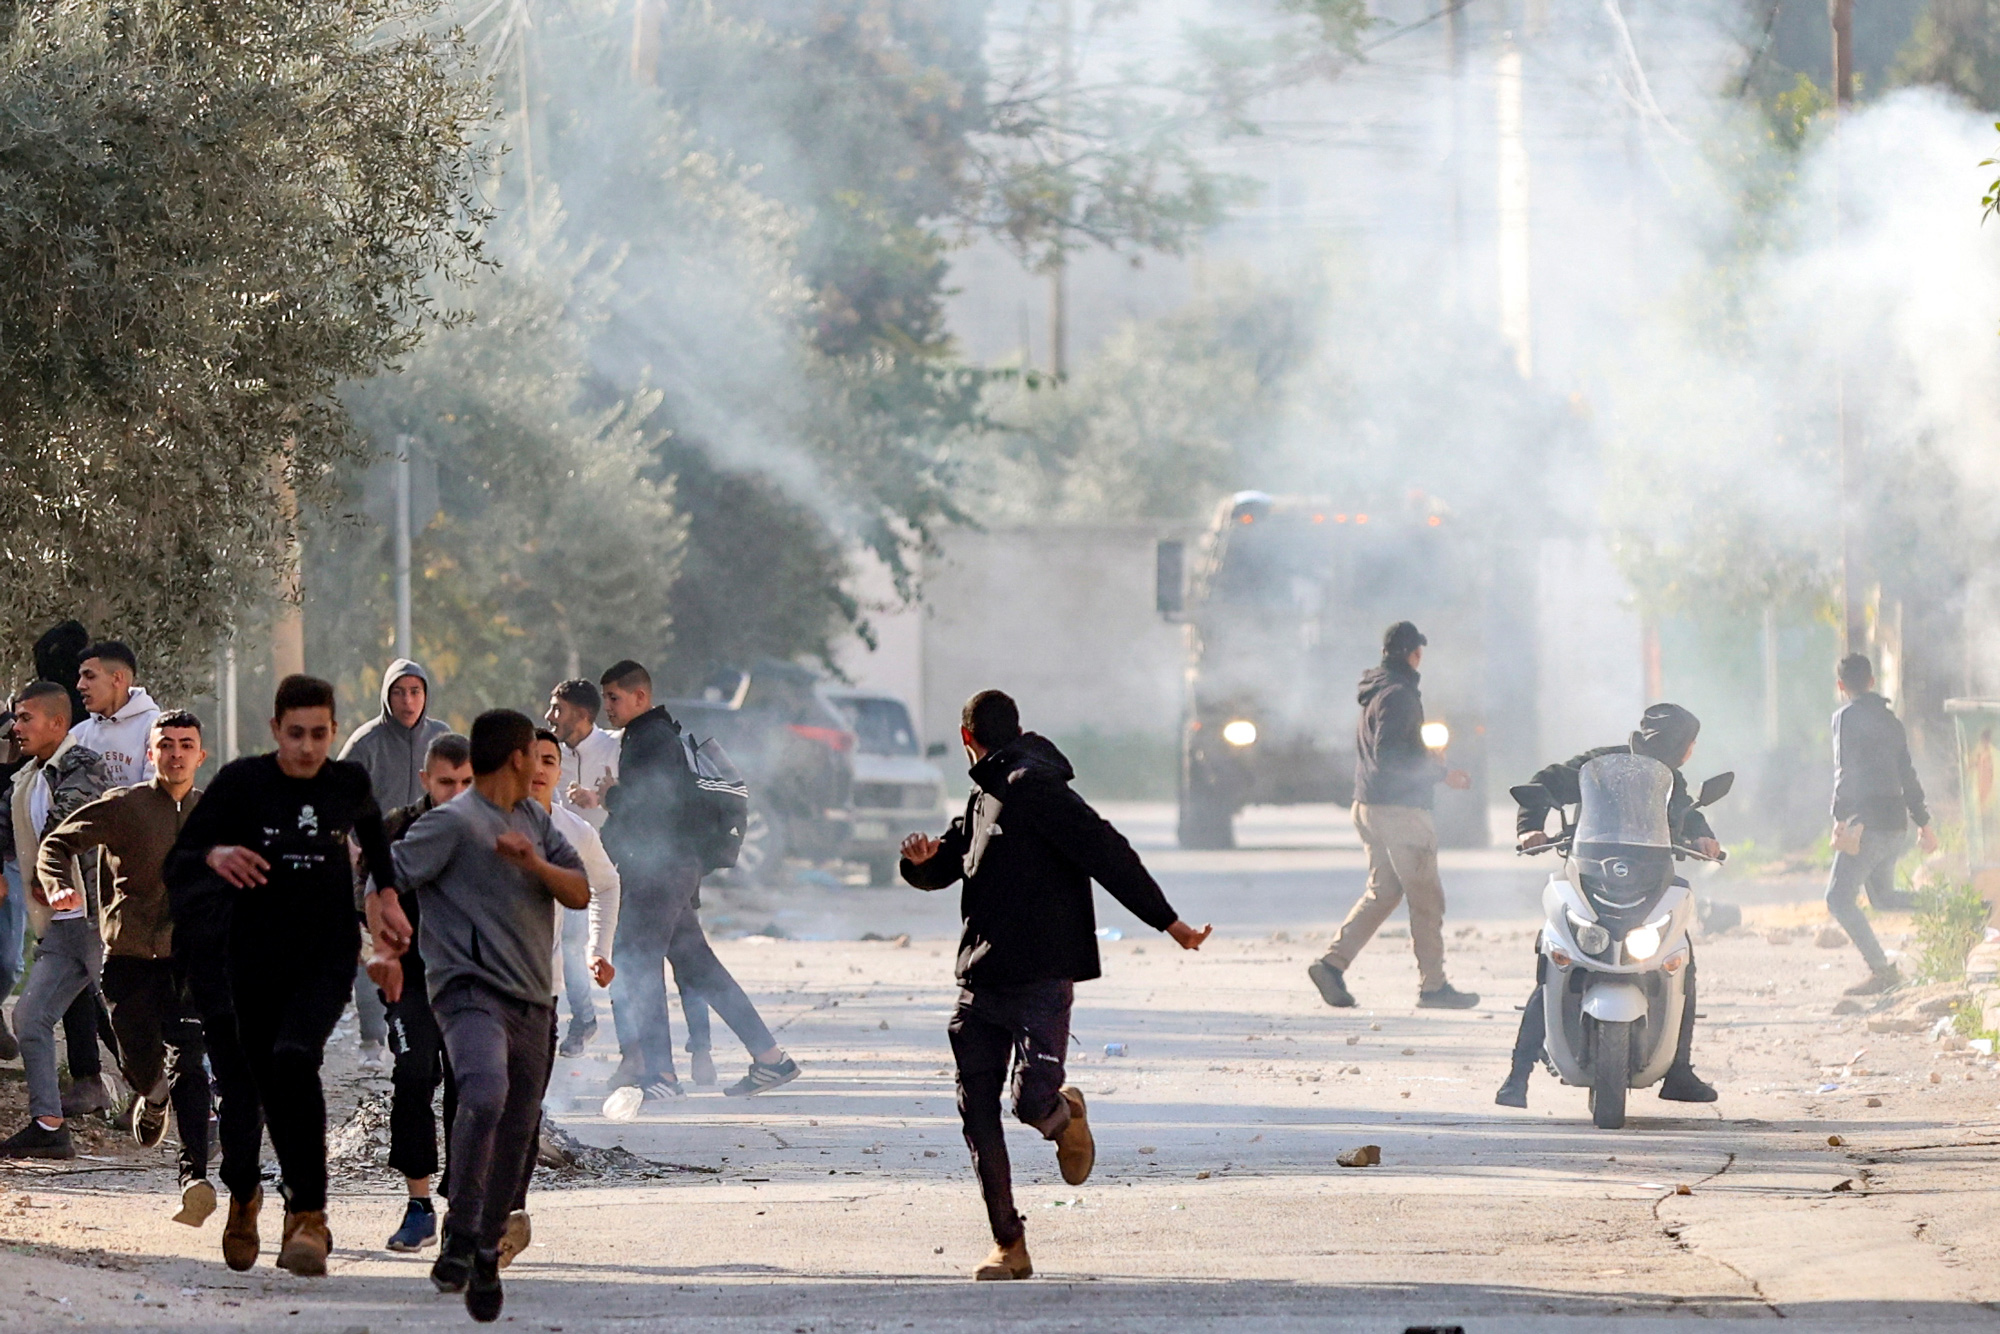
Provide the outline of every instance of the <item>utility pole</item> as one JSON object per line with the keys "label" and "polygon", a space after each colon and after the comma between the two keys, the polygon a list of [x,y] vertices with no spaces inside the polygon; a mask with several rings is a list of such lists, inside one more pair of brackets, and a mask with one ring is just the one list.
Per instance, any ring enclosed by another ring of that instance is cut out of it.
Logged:
{"label": "utility pole", "polygon": [[530,235],[534,230],[536,214],[535,165],[529,78],[529,34],[532,20],[526,0],[516,0],[514,19],[520,116],[520,137],[525,204]]}
{"label": "utility pole", "polygon": [[631,58],[631,71],[634,81],[641,86],[654,86],[657,82],[658,64],[661,41],[662,16],[660,10],[660,0],[634,0],[634,30]]}
{"label": "utility pole", "polygon": [[1465,220],[1464,185],[1465,95],[1465,60],[1466,38],[1463,4],[1453,4],[1446,14],[1449,89],[1451,218],[1449,298],[1453,310],[1461,309],[1466,303],[1464,262]]}
{"label": "utility pole", "polygon": [[276,602],[273,612],[271,629],[273,674],[279,680],[305,671],[305,656],[303,610],[303,555],[300,512],[295,492],[287,474],[289,459],[296,442],[287,438],[282,453],[272,461],[272,480],[287,538],[285,557],[280,567]]}
{"label": "utility pole", "polygon": [[1495,65],[1496,91],[1499,333],[1512,352],[1517,370],[1524,380],[1533,377],[1529,158],[1525,147],[1522,54],[1511,37],[1503,46]]}
{"label": "utility pole", "polygon": [[223,675],[220,704],[223,717],[222,740],[224,763],[237,758],[239,754],[238,688],[239,684],[237,660],[233,638],[225,644],[223,658]]}
{"label": "utility pole", "polygon": [[[1065,238],[1060,232],[1057,237],[1058,246],[1050,276],[1050,366],[1052,374],[1059,379],[1067,374],[1067,311],[1066,253],[1060,248]],[[1058,40],[1057,57],[1058,92],[1056,110],[1059,144],[1066,144],[1066,137],[1062,135],[1074,76],[1073,61],[1073,0],[1059,0],[1057,7]],[[1067,223],[1071,201],[1065,196],[1061,201]]]}
{"label": "utility pole", "polygon": [[411,591],[411,436],[401,435],[398,439],[394,470],[394,539],[396,618],[395,629],[396,657],[413,658]]}
{"label": "utility pole", "polygon": [[[1841,541],[1842,619],[1844,653],[1866,651],[1867,629],[1864,602],[1864,571],[1857,530],[1858,518],[1854,487],[1857,469],[1847,395],[1847,351],[1844,331],[1836,320],[1834,399]],[[1836,256],[1840,253],[1843,209],[1842,154],[1840,125],[1853,100],[1852,0],[1828,0],[1832,47],[1835,129],[1834,134],[1834,182],[1832,216]]]}

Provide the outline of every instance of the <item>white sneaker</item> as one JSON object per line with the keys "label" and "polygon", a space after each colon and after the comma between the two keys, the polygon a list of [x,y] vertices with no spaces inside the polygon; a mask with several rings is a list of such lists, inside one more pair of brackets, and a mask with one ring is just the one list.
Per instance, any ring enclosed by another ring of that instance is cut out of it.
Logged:
{"label": "white sneaker", "polygon": [[644,1097],[644,1091],[638,1086],[627,1085],[616,1090],[604,1099],[602,1114],[608,1121],[629,1122],[637,1120]]}
{"label": "white sneaker", "polygon": [[393,1067],[393,1059],[387,1048],[385,1043],[364,1043],[360,1045],[358,1063],[360,1069],[364,1074],[383,1075],[390,1073]]}

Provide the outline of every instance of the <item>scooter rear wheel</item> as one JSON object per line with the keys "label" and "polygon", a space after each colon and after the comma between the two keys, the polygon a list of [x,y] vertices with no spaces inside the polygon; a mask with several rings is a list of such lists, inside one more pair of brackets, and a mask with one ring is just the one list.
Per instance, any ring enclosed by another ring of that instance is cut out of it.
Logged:
{"label": "scooter rear wheel", "polygon": [[1631,1040],[1633,1024],[1629,1022],[1598,1021],[1595,1026],[1591,1074],[1590,1106],[1595,1127],[1606,1129],[1620,1129],[1625,1124],[1631,1065]]}

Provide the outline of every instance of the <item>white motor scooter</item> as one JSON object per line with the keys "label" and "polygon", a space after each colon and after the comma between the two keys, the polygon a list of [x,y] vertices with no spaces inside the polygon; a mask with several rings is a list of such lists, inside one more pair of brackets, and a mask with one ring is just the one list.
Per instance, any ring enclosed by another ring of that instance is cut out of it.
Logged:
{"label": "white motor scooter", "polygon": [[[1691,958],[1690,932],[1697,906],[1687,882],[1674,874],[1674,861],[1686,857],[1714,861],[1693,848],[1673,843],[1668,812],[1674,775],[1667,765],[1645,756],[1615,752],[1586,762],[1579,772],[1581,798],[1573,825],[1565,809],[1561,835],[1528,853],[1553,849],[1564,856],[1564,869],[1550,877],[1542,895],[1546,920],[1540,938],[1546,1064],[1564,1084],[1589,1088],[1593,1122],[1602,1129],[1624,1126],[1627,1089],[1649,1087],[1663,1079],[1674,1060],[1686,997],[1685,970]],[[1708,778],[1694,803],[1698,809],[1723,798],[1733,785],[1733,773]],[[1529,784],[1512,790],[1518,802],[1551,805],[1547,790]]]}

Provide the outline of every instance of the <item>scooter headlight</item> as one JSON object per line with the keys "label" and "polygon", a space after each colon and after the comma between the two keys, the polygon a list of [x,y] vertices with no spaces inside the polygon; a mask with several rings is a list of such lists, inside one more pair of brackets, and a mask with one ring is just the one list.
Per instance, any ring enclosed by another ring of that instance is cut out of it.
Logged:
{"label": "scooter headlight", "polygon": [[1627,934],[1624,942],[1627,953],[1634,961],[1642,961],[1652,958],[1662,946],[1662,938],[1660,930],[1653,925],[1647,924],[1636,928]]}
{"label": "scooter headlight", "polygon": [[1602,955],[1609,947],[1612,939],[1608,930],[1598,923],[1586,920],[1571,914],[1570,919],[1576,941],[1585,952],[1592,955]]}

